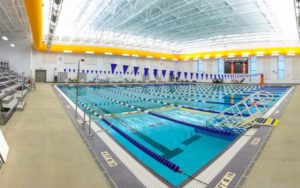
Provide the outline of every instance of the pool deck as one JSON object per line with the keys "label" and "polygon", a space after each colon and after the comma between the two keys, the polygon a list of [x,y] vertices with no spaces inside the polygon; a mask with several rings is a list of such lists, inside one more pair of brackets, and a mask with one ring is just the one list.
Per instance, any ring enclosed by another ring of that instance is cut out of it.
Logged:
{"label": "pool deck", "polygon": [[85,187],[89,188],[98,187],[104,188],[110,186],[91,154],[74,127],[72,122],[63,108],[55,94],[50,84],[37,84],[37,90],[29,93],[26,97],[26,103],[25,110],[16,112],[5,127],[2,127],[5,136],[10,147],[7,163],[3,165],[0,171],[0,188],[81,188]]}
{"label": "pool deck", "polygon": [[300,129],[300,86],[296,86],[293,95],[291,99],[287,105],[284,112],[280,118],[279,124],[273,131],[270,137],[258,158],[255,164],[247,177],[245,183],[240,187],[247,188],[267,187],[278,188],[288,188],[299,187],[300,183],[300,177],[299,179],[300,169],[300,139],[299,135]]}
{"label": "pool deck", "polygon": [[[110,187],[103,173],[83,140],[85,140],[77,133],[81,133],[74,126],[74,122],[69,118],[68,113],[61,104],[54,91],[51,84],[37,84],[37,92],[30,92],[25,99],[27,103],[23,112],[16,112],[9,122],[4,128],[4,134],[11,148],[7,162],[0,171],[0,188],[17,188],[54,187],[58,188],[63,187],[102,187]],[[251,188],[258,187],[270,187],[274,188],[285,187],[298,187],[300,180],[297,175],[300,173],[300,153],[299,126],[300,118],[299,114],[300,106],[300,86],[297,86],[280,119],[279,125],[273,129],[270,137],[260,153],[253,166],[250,167],[250,174],[246,173],[240,183],[239,187]],[[120,165],[119,161],[115,155],[107,149]],[[220,179],[217,177],[213,184],[217,183]],[[263,131],[269,131],[268,129],[263,128]],[[125,166],[123,169],[128,170]],[[127,176],[131,176],[130,172]],[[140,184],[136,181],[136,185]]]}

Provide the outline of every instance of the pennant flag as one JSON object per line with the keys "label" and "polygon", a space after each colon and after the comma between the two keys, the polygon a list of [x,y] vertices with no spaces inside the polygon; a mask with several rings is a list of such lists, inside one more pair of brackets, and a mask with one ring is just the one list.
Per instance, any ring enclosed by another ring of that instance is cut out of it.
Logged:
{"label": "pennant flag", "polygon": [[127,65],[123,65],[123,73],[125,74],[127,71],[129,66]]}
{"label": "pennant flag", "polygon": [[181,72],[177,72],[177,74],[178,80],[180,78],[181,74]]}
{"label": "pennant flag", "polygon": [[196,73],[196,78],[198,81],[199,75],[199,73]]}
{"label": "pennant flag", "polygon": [[91,74],[92,73],[95,71],[91,70]]}
{"label": "pennant flag", "polygon": [[211,80],[213,75],[211,74],[210,74],[210,78]]}
{"label": "pennant flag", "polygon": [[158,69],[154,69],[154,77],[156,78],[158,73]]}
{"label": "pennant flag", "polygon": [[82,74],[83,73],[86,71],[82,70]]}
{"label": "pennant flag", "polygon": [[67,70],[70,72],[71,72],[71,69]]}
{"label": "pennant flag", "polygon": [[64,72],[67,72],[67,69],[64,69]]}
{"label": "pennant flag", "polygon": [[216,79],[216,74],[214,74],[214,79]]}
{"label": "pennant flag", "polygon": [[186,72],[184,72],[184,76],[186,80],[187,78],[188,73]]}
{"label": "pennant flag", "polygon": [[170,71],[169,74],[172,79],[173,79],[174,75],[174,71]]}
{"label": "pennant flag", "polygon": [[96,69],[95,73],[97,74],[98,72]]}
{"label": "pennant flag", "polygon": [[76,71],[76,69],[73,69],[74,74]]}
{"label": "pennant flag", "polygon": [[135,66],[133,67],[134,73],[135,77],[136,76],[138,72],[139,68],[140,67]]}
{"label": "pennant flag", "polygon": [[206,74],[206,81],[208,78],[208,74]]}
{"label": "pennant flag", "polygon": [[110,74],[110,71],[108,71],[108,74]]}
{"label": "pennant flag", "polygon": [[203,80],[204,75],[205,74],[201,73],[201,79]]}
{"label": "pennant flag", "polygon": [[191,71],[190,76],[192,80],[193,78],[193,73]]}
{"label": "pennant flag", "polygon": [[114,73],[114,72],[117,66],[117,64],[111,64],[111,71],[113,75]]}
{"label": "pennant flag", "polygon": [[88,73],[89,73],[89,70],[85,71]]}
{"label": "pennant flag", "polygon": [[118,71],[116,71],[116,74],[118,74]]}
{"label": "pennant flag", "polygon": [[102,72],[100,69],[99,73],[101,74]]}
{"label": "pennant flag", "polygon": [[163,78],[165,78],[166,72],[166,70],[162,70],[162,74]]}
{"label": "pennant flag", "polygon": [[149,75],[149,68],[144,68],[144,75],[145,77]]}
{"label": "pennant flag", "polygon": [[106,74],[106,71],[103,71],[104,74]]}

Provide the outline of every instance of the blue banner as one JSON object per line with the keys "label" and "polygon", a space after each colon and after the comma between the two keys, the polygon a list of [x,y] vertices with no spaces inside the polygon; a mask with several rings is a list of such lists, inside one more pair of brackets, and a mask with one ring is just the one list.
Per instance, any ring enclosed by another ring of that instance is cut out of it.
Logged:
{"label": "blue banner", "polygon": [[138,72],[139,68],[139,67],[134,66],[133,68],[134,72],[135,77],[136,76]]}
{"label": "blue banner", "polygon": [[174,71],[170,71],[170,72],[169,74],[172,79],[174,76]]}
{"label": "blue banner", "polygon": [[206,81],[208,78],[208,74],[206,74]]}
{"label": "blue banner", "polygon": [[111,71],[113,75],[117,66],[117,64],[111,64]]}
{"label": "blue banner", "polygon": [[158,69],[154,69],[153,72],[154,70],[153,74],[154,72],[154,77],[156,78],[158,73]]}
{"label": "blue banner", "polygon": [[163,78],[165,78],[166,72],[166,70],[162,70],[162,74]]}
{"label": "blue banner", "polygon": [[193,78],[193,73],[191,71],[190,76],[192,80]]}
{"label": "blue banner", "polygon": [[187,77],[188,73],[186,72],[184,72],[184,78],[187,79]]}
{"label": "blue banner", "polygon": [[201,79],[203,80],[204,75],[205,74],[201,73]]}
{"label": "blue banner", "polygon": [[181,72],[177,72],[177,74],[178,80],[180,78],[181,74]]}
{"label": "blue banner", "polygon": [[64,69],[64,72],[67,72],[67,69]]}
{"label": "blue banner", "polygon": [[199,73],[196,73],[196,78],[198,81],[199,75]]}
{"label": "blue banner", "polygon": [[145,77],[149,75],[149,68],[144,68],[144,75]]}
{"label": "blue banner", "polygon": [[129,66],[127,65],[123,65],[123,72],[125,75],[127,71]]}

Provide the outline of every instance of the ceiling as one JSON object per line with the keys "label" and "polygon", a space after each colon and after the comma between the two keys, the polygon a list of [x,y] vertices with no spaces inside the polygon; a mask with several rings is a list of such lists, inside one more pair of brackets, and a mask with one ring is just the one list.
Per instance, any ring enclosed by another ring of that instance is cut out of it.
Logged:
{"label": "ceiling", "polygon": [[28,38],[30,35],[30,29],[28,20],[24,5],[23,0],[0,0],[0,35],[2,36],[6,36],[9,40],[17,38],[19,39],[22,38]]}
{"label": "ceiling", "polygon": [[[58,18],[53,44],[68,44],[115,47],[153,51],[157,51],[176,54],[218,50],[250,48],[259,47],[286,46],[300,46],[297,28],[294,4],[294,0],[188,0],[75,0],[63,0],[60,14]],[[48,37],[48,33],[50,21],[50,15],[52,0],[43,0],[43,39],[45,43]]]}

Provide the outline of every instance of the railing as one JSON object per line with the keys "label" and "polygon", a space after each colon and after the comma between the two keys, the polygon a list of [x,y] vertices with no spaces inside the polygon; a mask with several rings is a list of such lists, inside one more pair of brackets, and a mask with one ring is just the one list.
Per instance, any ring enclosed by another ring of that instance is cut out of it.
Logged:
{"label": "railing", "polygon": [[16,72],[16,76],[18,77],[10,78],[10,77],[3,74],[0,74],[0,78],[4,78],[8,79],[9,82],[12,82],[16,84],[16,85],[21,87],[21,92],[20,91],[16,89],[11,87],[11,86],[6,83],[2,82],[1,84],[6,86],[6,87],[11,89],[17,92],[20,92],[21,94],[20,101],[21,102],[23,102],[24,94],[24,86],[23,79],[21,76],[21,80],[18,76]]}
{"label": "railing", "polygon": [[256,118],[260,117],[261,116],[265,113],[266,113],[268,109],[268,105],[274,100],[273,96],[274,95],[269,92],[263,91],[259,91],[245,98],[239,102],[232,106],[226,109],[217,115],[206,121],[206,125],[210,125],[228,127],[247,127],[245,128],[252,126],[252,125]]}

